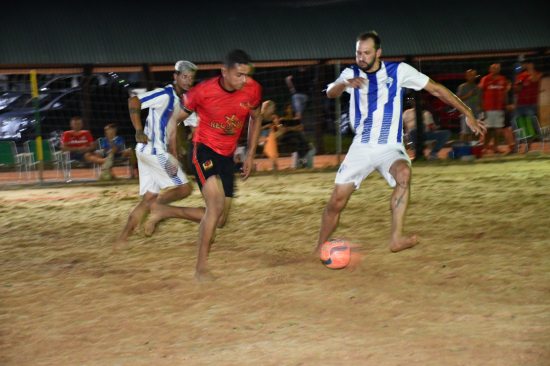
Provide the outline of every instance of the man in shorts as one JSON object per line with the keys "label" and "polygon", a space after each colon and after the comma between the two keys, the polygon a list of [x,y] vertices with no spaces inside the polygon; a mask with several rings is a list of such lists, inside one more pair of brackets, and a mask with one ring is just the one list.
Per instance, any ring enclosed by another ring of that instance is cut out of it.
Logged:
{"label": "man in shorts", "polygon": [[[481,91],[477,84],[476,80],[478,76],[476,69],[468,69],[465,73],[466,82],[460,84],[457,90],[457,95],[472,111],[476,117],[479,117],[481,109]],[[461,114],[461,118],[460,141],[472,141],[472,132],[466,122],[466,116]]]}
{"label": "man in shorts", "polygon": [[198,114],[199,124],[195,130],[193,139],[194,145],[192,161],[197,182],[204,198],[206,207],[180,207],[168,205],[156,205],[153,209],[151,215],[146,224],[146,230],[151,232],[160,220],[173,217],[200,222],[198,242],[198,257],[196,267],[195,278],[200,281],[213,279],[207,266],[208,255],[217,227],[223,227],[226,222],[234,193],[234,153],[245,123],[249,121],[248,147],[242,170],[242,178],[247,179],[251,172],[262,120],[260,112],[261,100],[261,86],[250,77],[252,70],[250,57],[243,50],[233,50],[226,55],[221,71],[221,75],[202,82],[190,90],[182,104],[182,109],[173,115],[170,124],[175,126],[178,121],[185,121],[194,112]]}
{"label": "man in shorts", "polygon": [[[136,132],[135,136],[137,144],[135,150],[138,162],[140,193],[142,199],[129,215],[126,225],[114,245],[114,250],[126,247],[128,237],[137,227],[155,203],[168,203],[185,198],[191,193],[192,189],[186,176],[182,170],[177,160],[176,126],[169,126],[169,121],[178,106],[183,95],[192,85],[198,67],[189,61],[178,61],[175,65],[174,80],[172,84],[129,98],[129,111],[131,120]],[[141,119],[141,109],[150,108],[145,128],[143,129]],[[188,120],[188,123],[196,123],[196,118],[193,114]]]}
{"label": "man in shorts", "polygon": [[482,106],[485,116],[485,122],[487,129],[487,133],[484,142],[484,150],[491,150],[495,153],[502,153],[498,148],[498,140],[500,135],[509,140],[509,138],[506,134],[505,127],[505,116],[507,100],[507,94],[511,87],[511,83],[507,78],[500,74],[501,67],[498,62],[489,66],[489,74],[485,75],[480,81],[479,86],[482,92]]}
{"label": "man in shorts", "polygon": [[381,39],[375,31],[359,34],[356,44],[356,64],[343,70],[339,78],[328,86],[326,95],[330,98],[337,98],[344,92],[350,93],[350,102],[349,115],[355,134],[353,142],[337,173],[333,192],[323,213],[316,251],[317,254],[322,244],[327,241],[338,225],[340,215],[352,194],[366,177],[376,170],[384,177],[389,185],[394,188],[390,203],[392,214],[392,224],[389,248],[393,253],[415,246],[418,240],[416,235],[407,236],[403,234],[404,219],[409,197],[411,173],[411,164],[403,144],[403,129],[401,116],[403,107],[403,95],[402,88],[423,89],[455,108],[467,116],[467,124],[477,134],[483,134],[485,129],[482,123],[477,121],[471,110],[455,95],[442,85],[435,82],[406,63],[381,61]]}

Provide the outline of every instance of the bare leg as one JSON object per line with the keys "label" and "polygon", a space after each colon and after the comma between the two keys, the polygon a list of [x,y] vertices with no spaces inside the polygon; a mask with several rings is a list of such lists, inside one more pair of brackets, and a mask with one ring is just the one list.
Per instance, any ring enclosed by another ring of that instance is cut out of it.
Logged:
{"label": "bare leg", "polygon": [[413,235],[408,237],[403,235],[404,218],[408,204],[410,189],[411,168],[407,162],[403,160],[399,160],[394,163],[390,169],[390,172],[396,181],[397,183],[392,195],[391,199],[392,221],[391,238],[389,247],[392,252],[395,252],[410,248],[417,244],[418,241],[416,235]]}
{"label": "bare leg", "polygon": [[147,192],[137,206],[135,206],[129,216],[126,224],[123,230],[113,245],[113,250],[122,249],[127,246],[127,241],[130,234],[137,228],[139,224],[148,213],[152,204],[157,198],[158,195],[150,192]]}
{"label": "bare leg", "polygon": [[200,222],[202,215],[201,211],[193,208],[186,208],[185,212],[179,212],[183,207],[170,206],[168,203],[182,199],[190,195],[192,191],[192,186],[188,183],[170,189],[165,191],[160,194],[155,202],[151,206],[151,214],[144,226],[144,233],[148,236],[152,235],[158,223],[163,219],[173,217],[182,218],[197,222]]}
{"label": "bare leg", "polygon": [[189,182],[182,185],[174,187],[160,193],[158,197],[157,202],[161,204],[167,204],[185,198],[190,195],[192,191],[192,187]]}
{"label": "bare leg", "polygon": [[200,223],[204,215],[205,211],[205,207],[181,207],[169,205],[165,205],[155,202],[152,206],[150,214],[144,226],[144,232],[146,236],[151,236],[154,232],[157,224],[161,221],[168,218],[176,218],[185,219],[193,222]]}
{"label": "bare leg", "polygon": [[198,243],[198,257],[196,267],[195,277],[198,281],[213,280],[212,276],[209,271],[207,265],[208,257],[212,241],[215,234],[216,228],[224,214],[225,201],[225,196],[223,188],[217,176],[211,176],[206,181],[202,189],[202,193],[204,197],[206,205],[206,209],[200,223]]}
{"label": "bare leg", "polygon": [[317,246],[314,251],[314,255],[318,255],[321,245],[328,240],[330,236],[338,226],[341,211],[344,209],[351,196],[355,189],[353,182],[348,184],[336,184],[333,190],[332,194],[322,215],[321,226],[318,239]]}

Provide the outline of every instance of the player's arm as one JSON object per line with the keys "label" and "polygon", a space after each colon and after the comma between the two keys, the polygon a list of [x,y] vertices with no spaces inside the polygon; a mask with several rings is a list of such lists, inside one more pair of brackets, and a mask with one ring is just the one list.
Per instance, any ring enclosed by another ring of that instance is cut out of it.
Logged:
{"label": "player's arm", "polygon": [[437,97],[444,102],[449,105],[455,108],[459,111],[466,116],[466,121],[468,125],[477,136],[479,134],[483,136],[486,131],[486,127],[482,122],[477,120],[472,111],[467,105],[463,103],[461,99],[444,86],[430,79],[424,88],[427,91],[431,94]]}
{"label": "player's arm", "polygon": [[128,105],[129,113],[132,124],[137,132],[135,134],[136,142],[141,143],[147,143],[148,139],[146,135],[145,135],[143,131],[143,127],[141,119],[141,103],[140,99],[136,96],[131,96],[128,101]]}
{"label": "player's arm", "polygon": [[168,123],[168,150],[173,157],[178,157],[177,134],[177,125],[189,117],[191,115],[187,111],[182,108],[178,104],[172,114]]}
{"label": "player's arm", "polygon": [[253,164],[253,160],[255,155],[259,137],[262,119],[260,111],[260,105],[257,108],[251,111],[249,122],[248,131],[248,144],[247,155],[245,160],[243,164],[243,170],[242,175],[243,179],[247,179],[251,172]]}
{"label": "player's arm", "polygon": [[366,82],[365,78],[360,77],[356,77],[348,79],[341,76],[334,82],[330,84],[327,89],[327,98],[336,98],[340,96],[348,87],[355,88],[360,88],[364,86]]}

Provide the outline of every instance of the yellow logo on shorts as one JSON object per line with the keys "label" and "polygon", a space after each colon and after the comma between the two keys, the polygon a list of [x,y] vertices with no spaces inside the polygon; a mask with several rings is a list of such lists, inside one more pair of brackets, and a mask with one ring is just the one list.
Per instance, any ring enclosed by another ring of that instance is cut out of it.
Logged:
{"label": "yellow logo on shorts", "polygon": [[213,166],[213,162],[210,160],[207,161],[202,164],[204,169],[204,170],[208,170],[212,168]]}

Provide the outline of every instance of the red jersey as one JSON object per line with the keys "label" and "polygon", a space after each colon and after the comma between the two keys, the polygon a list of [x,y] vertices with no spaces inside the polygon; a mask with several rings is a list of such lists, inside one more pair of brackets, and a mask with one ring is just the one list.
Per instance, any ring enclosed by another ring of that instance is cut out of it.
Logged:
{"label": "red jersey", "polygon": [[63,132],[61,140],[63,145],[68,147],[77,148],[84,147],[90,145],[94,140],[91,134],[88,130],[80,130],[78,131],[71,130]]}
{"label": "red jersey", "polygon": [[206,145],[219,154],[225,156],[232,156],[236,148],[238,140],[245,124],[248,120],[250,111],[259,107],[261,99],[261,85],[249,77],[241,90],[227,91],[221,85],[221,75],[200,83],[191,89],[186,95],[184,102],[184,109],[188,112],[197,112],[199,123],[194,135],[193,142]]}
{"label": "red jersey", "polygon": [[519,90],[517,94],[517,105],[537,105],[538,101],[539,87],[540,81],[532,81],[531,75],[526,71],[522,71],[517,77],[515,83]]}
{"label": "red jersey", "polygon": [[506,104],[506,97],[507,93],[508,81],[504,76],[498,75],[494,77],[490,74],[483,77],[480,82],[479,86],[483,93],[482,100],[483,109],[486,111],[497,110],[505,110]]}

